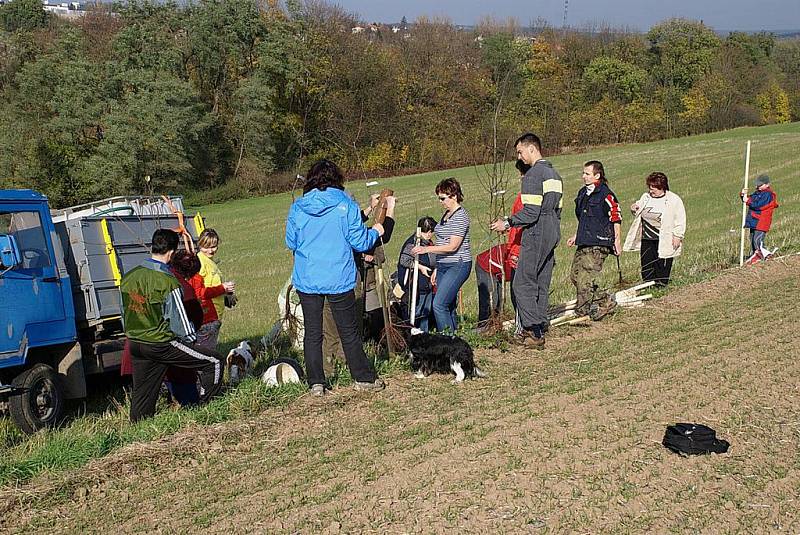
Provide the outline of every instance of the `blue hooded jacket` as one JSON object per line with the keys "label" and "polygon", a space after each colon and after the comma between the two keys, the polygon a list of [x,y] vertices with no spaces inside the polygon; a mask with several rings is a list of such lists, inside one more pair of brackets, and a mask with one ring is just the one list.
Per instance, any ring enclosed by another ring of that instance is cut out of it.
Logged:
{"label": "blue hooded jacket", "polygon": [[380,236],[376,230],[367,228],[362,222],[360,209],[356,202],[342,190],[328,187],[325,191],[313,189],[294,202],[290,209],[287,220],[285,242],[294,255],[294,265],[292,275],[292,283],[299,292],[314,294],[334,294],[343,293],[354,289],[356,280],[356,268],[352,250],[360,252],[370,249]]}

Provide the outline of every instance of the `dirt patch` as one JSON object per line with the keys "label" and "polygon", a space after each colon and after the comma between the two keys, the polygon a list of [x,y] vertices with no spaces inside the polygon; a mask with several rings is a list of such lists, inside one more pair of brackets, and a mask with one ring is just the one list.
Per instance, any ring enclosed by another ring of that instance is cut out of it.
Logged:
{"label": "dirt patch", "polygon": [[[444,377],[418,381],[406,376],[391,378],[387,392],[367,397],[343,388],[321,402],[306,397],[290,407],[268,411],[248,421],[191,429],[155,443],[129,446],[80,470],[2,492],[3,526],[7,530],[98,531],[111,524],[124,532],[187,531],[192,528],[239,532],[488,532],[729,531],[797,531],[800,526],[800,422],[796,326],[800,288],[800,257],[724,273],[709,283],[682,288],[642,309],[626,311],[591,327],[555,331],[544,352],[481,351],[478,358],[491,376],[455,387]],[[677,421],[699,421],[712,426],[733,445],[729,454],[683,459],[659,446],[665,425]]]}

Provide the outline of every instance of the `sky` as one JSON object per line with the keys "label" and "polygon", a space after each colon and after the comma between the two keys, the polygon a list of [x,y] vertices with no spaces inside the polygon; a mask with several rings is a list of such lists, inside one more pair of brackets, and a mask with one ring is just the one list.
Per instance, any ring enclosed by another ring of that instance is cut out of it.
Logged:
{"label": "sky", "polygon": [[[749,31],[770,30],[774,31],[800,29],[800,0],[568,0],[568,26],[579,27],[589,22],[606,23],[616,27],[625,26],[645,31],[659,21],[674,17],[700,19],[716,30],[736,30]],[[527,26],[539,17],[546,19],[554,26],[561,27],[564,13],[564,0],[330,0],[349,12],[358,14],[364,22],[398,22],[404,15],[409,22],[421,15],[444,15],[457,24],[472,25],[488,14],[500,20],[515,17],[521,25]]]}

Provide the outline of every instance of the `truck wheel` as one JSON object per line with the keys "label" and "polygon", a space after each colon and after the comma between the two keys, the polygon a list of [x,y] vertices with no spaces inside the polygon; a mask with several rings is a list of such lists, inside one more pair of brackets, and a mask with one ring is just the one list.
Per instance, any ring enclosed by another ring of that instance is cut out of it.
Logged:
{"label": "truck wheel", "polygon": [[39,363],[19,375],[13,380],[12,386],[26,390],[20,393],[11,395],[9,401],[9,408],[12,418],[20,429],[29,435],[40,429],[53,427],[58,423],[63,413],[64,403],[63,392],[56,373],[50,366]]}

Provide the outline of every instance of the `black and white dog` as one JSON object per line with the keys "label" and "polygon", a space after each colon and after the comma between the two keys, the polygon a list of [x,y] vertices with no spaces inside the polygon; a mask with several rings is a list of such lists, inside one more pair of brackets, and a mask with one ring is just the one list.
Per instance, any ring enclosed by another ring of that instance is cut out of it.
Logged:
{"label": "black and white dog", "polygon": [[458,337],[438,334],[425,333],[413,327],[407,342],[411,357],[410,364],[416,378],[423,378],[433,373],[455,373],[454,383],[460,383],[466,378],[485,377],[484,373],[475,365],[473,351],[467,342]]}

